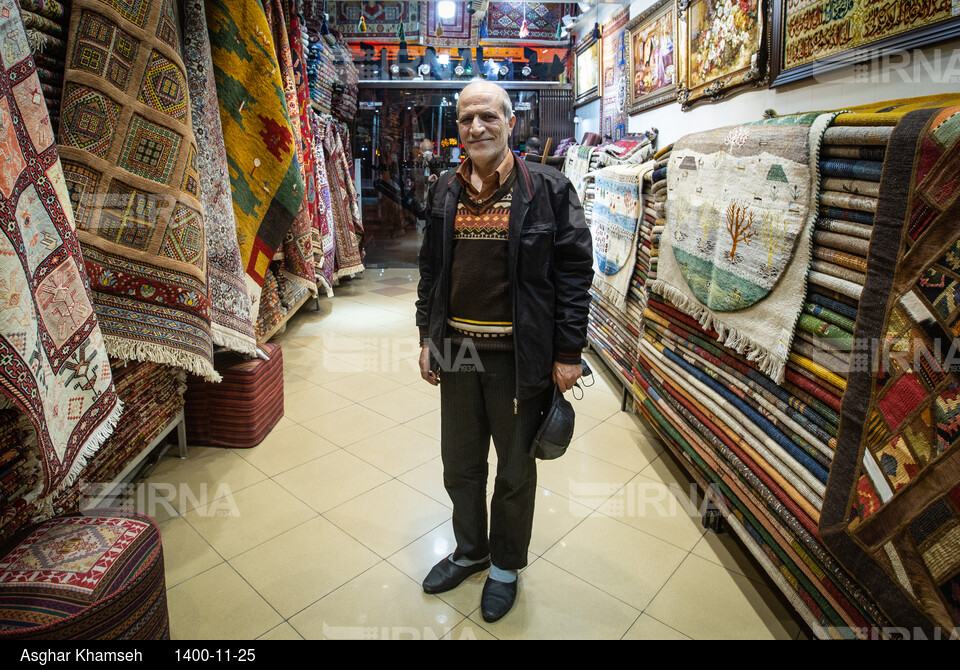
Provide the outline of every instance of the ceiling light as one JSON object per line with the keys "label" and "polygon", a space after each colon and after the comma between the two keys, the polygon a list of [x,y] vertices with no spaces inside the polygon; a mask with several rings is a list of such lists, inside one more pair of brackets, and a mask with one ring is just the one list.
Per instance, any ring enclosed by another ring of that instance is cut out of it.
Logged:
{"label": "ceiling light", "polygon": [[456,13],[456,4],[451,0],[441,0],[437,5],[437,13],[440,19],[450,19],[454,17]]}

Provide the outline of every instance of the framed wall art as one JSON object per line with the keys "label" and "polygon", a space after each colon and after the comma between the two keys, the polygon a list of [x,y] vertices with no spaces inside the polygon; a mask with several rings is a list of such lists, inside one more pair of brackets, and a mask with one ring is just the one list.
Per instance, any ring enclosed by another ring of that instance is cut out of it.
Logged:
{"label": "framed wall art", "polygon": [[593,101],[599,98],[600,41],[596,39],[591,39],[576,49],[575,54],[575,104],[579,106]]}
{"label": "framed wall art", "polygon": [[704,100],[718,101],[735,90],[750,86],[764,86],[768,81],[767,61],[770,47],[768,25],[772,0],[677,0],[677,39],[679,59],[677,98],[684,110]]}
{"label": "framed wall art", "polygon": [[612,16],[602,27],[600,70],[600,134],[603,139],[617,141],[627,134],[628,117],[627,104],[627,81],[628,73],[626,28],[629,18],[629,8],[625,8]]}
{"label": "framed wall art", "polygon": [[774,0],[772,16],[772,41],[771,70],[772,86],[778,86],[886,57],[894,64],[902,64],[908,57],[895,60],[890,55],[960,37],[960,3],[954,0]]}
{"label": "framed wall art", "polygon": [[675,100],[677,87],[676,10],[676,0],[661,0],[633,20],[627,25],[628,67],[628,111],[632,114]]}

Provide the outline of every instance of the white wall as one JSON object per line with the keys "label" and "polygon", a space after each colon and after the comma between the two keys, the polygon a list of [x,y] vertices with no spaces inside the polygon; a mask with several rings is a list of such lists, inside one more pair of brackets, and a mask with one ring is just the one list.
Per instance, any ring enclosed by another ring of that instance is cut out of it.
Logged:
{"label": "white wall", "polygon": [[[819,76],[773,89],[746,89],[717,103],[703,102],[684,112],[678,103],[669,103],[630,117],[628,126],[629,132],[641,132],[653,128],[659,130],[659,146],[663,147],[691,133],[759,119],[768,108],[782,114],[835,109],[896,99],[960,92],[960,40],[941,44],[909,54],[900,54],[870,64],[866,82],[856,76],[852,68]],[[576,127],[576,139],[581,139],[586,132],[599,132],[600,118],[600,100],[574,110],[581,120]],[[650,7],[657,0],[636,0],[630,6],[631,19]],[[605,4],[599,6],[600,25],[617,12],[621,6]],[[593,27],[592,21],[577,37],[589,34]]]}

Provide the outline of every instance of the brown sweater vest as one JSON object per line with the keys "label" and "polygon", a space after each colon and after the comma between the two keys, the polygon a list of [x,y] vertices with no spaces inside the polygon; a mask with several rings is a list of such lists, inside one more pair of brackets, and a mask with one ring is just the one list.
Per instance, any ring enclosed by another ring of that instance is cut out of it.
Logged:
{"label": "brown sweater vest", "polygon": [[470,202],[463,190],[458,203],[455,223],[448,324],[451,328],[451,338],[456,344],[470,337],[477,349],[512,349],[512,304],[509,289],[508,253],[509,221],[513,190],[516,179],[516,168],[502,185],[489,199],[481,203]]}

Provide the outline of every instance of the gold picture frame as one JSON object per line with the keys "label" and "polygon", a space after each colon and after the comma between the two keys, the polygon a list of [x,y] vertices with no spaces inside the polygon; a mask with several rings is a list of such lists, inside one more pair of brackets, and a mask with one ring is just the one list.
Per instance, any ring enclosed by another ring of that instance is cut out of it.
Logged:
{"label": "gold picture frame", "polygon": [[704,101],[719,101],[740,88],[765,86],[768,81],[768,62],[770,49],[769,20],[772,0],[677,0],[677,37],[679,57],[677,99],[684,110]]}
{"label": "gold picture frame", "polygon": [[628,41],[628,113],[633,114],[676,100],[678,69],[676,6],[675,0],[661,0],[633,20],[627,25]]}
{"label": "gold picture frame", "polygon": [[575,91],[574,102],[576,106],[584,105],[599,99],[600,69],[600,41],[592,37],[591,39],[575,49]]}

